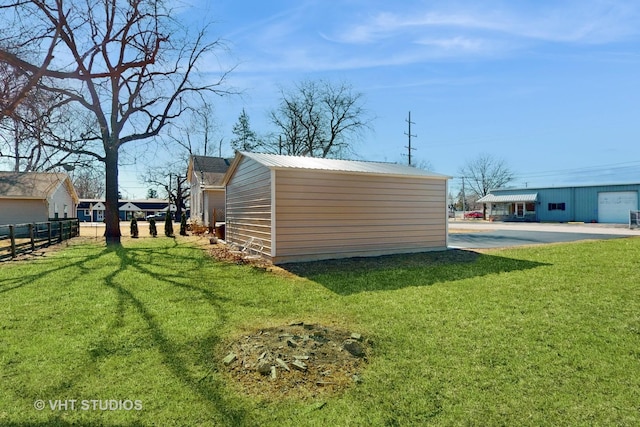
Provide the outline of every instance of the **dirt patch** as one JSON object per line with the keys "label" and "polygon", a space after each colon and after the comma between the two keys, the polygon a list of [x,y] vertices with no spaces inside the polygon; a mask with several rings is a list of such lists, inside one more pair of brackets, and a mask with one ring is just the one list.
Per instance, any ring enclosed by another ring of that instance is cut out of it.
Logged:
{"label": "dirt patch", "polygon": [[232,383],[245,393],[266,398],[292,397],[301,398],[308,398],[330,393],[336,393],[362,381],[361,375],[371,354],[371,341],[358,333],[320,325],[299,322],[290,325],[260,329],[233,339],[221,347],[219,362],[222,371],[228,375]]}

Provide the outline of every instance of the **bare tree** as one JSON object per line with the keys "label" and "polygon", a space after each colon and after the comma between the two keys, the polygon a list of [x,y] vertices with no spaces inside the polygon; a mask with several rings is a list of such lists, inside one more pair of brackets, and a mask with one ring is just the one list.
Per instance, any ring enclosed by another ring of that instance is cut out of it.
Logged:
{"label": "bare tree", "polygon": [[318,157],[341,157],[349,153],[353,143],[360,133],[369,127],[371,121],[363,105],[363,95],[353,90],[352,86],[346,83],[334,84],[327,81],[303,81],[290,90],[281,89],[282,100],[278,108],[270,112],[271,121],[278,128],[279,134],[278,140],[271,140],[269,150],[285,154]]}
{"label": "bare tree", "polygon": [[186,203],[189,196],[189,186],[186,175],[187,163],[179,160],[174,162],[167,162],[161,166],[151,167],[147,168],[142,179],[145,183],[157,188],[161,189],[161,193],[168,199],[170,204],[174,204],[176,208],[174,220],[179,221],[182,213],[186,208]]}
{"label": "bare tree", "polygon": [[[476,196],[476,200],[489,194],[491,189],[502,187],[514,179],[514,174],[504,160],[497,159],[489,154],[483,153],[476,158],[467,162],[463,167],[459,169],[459,173],[468,184],[472,193]],[[483,216],[486,217],[486,205],[483,205]]]}
{"label": "bare tree", "polygon": [[[10,35],[0,38],[0,50],[5,52],[4,57],[0,57],[0,120],[13,116],[16,109],[29,95],[35,88],[49,66],[54,57],[53,53],[61,32],[61,26],[57,25],[53,30],[53,34],[49,39],[49,44],[39,66],[33,67],[34,63],[27,63],[10,52],[19,51],[28,56],[29,51],[25,49],[25,45],[20,42],[21,37],[15,38]],[[5,19],[6,15],[11,18],[3,20],[3,33],[10,33],[11,29],[24,29],[19,23],[20,15],[11,13],[21,2],[10,1],[6,4],[0,2],[0,12]],[[2,12],[9,11],[8,15]]]}
{"label": "bare tree", "polygon": [[21,102],[13,107],[11,113],[0,117],[0,161],[9,166],[16,172],[44,171],[55,170],[61,167],[70,168],[76,168],[87,167],[91,160],[85,156],[52,148],[57,144],[58,140],[54,127],[59,132],[71,132],[75,123],[67,107],[59,107],[56,112],[50,112],[49,108],[57,102],[57,96],[39,89],[36,87],[24,96]]}
{"label": "bare tree", "polygon": [[[191,38],[189,31],[171,18],[171,11],[163,1],[81,0],[57,0],[49,2],[38,0],[13,1],[0,10],[6,18],[15,17],[16,29],[0,41],[0,60],[39,78],[35,86],[58,96],[58,101],[49,110],[69,106],[76,109],[73,117],[85,126],[82,134],[60,135],[52,148],[92,157],[105,164],[106,243],[120,244],[118,208],[118,166],[120,150],[125,144],[156,137],[188,108],[191,96],[206,92],[223,95],[222,84],[229,71],[224,71],[212,82],[198,84],[195,79],[196,67],[206,55],[213,53],[223,46],[220,40],[207,42],[205,28]],[[42,52],[41,46],[51,46],[51,60],[47,63],[47,52]],[[37,61],[23,52],[35,52],[45,59]]]}
{"label": "bare tree", "polygon": [[171,159],[160,164],[154,163],[148,166],[140,180],[154,187],[161,189],[164,196],[176,206],[175,220],[180,221],[181,214],[186,209],[187,201],[190,195],[188,179],[186,173],[191,156],[197,154],[208,155],[213,150],[212,141],[216,129],[212,106],[204,101],[198,108],[193,108],[186,112],[188,119],[181,125],[172,127],[165,137],[163,146],[173,154]]}
{"label": "bare tree", "polygon": [[104,195],[104,174],[101,168],[84,168],[73,172],[73,183],[79,198],[84,199],[101,199]]}

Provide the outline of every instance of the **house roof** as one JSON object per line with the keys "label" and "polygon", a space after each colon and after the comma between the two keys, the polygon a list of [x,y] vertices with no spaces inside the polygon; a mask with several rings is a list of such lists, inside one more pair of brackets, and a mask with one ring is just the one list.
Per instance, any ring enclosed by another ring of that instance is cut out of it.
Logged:
{"label": "house roof", "polygon": [[139,211],[142,209],[141,208],[130,202],[128,202],[119,207],[120,212],[121,211],[129,211],[134,212]]}
{"label": "house roof", "polygon": [[0,172],[0,198],[11,199],[27,199],[46,200],[62,185],[66,185],[68,191],[75,203],[78,203],[78,197],[74,187],[69,177],[66,173],[50,172],[24,172],[20,173],[14,172]]}
{"label": "house roof", "polygon": [[504,203],[527,202],[533,202],[537,201],[538,193],[511,194],[507,195],[495,195],[491,193],[477,200],[478,203]]}
{"label": "house roof", "polygon": [[233,159],[229,159],[220,157],[216,157],[193,155],[190,160],[187,175],[187,179],[190,181],[192,177],[193,173],[195,173],[199,182],[203,185],[212,186],[217,186],[222,185],[222,181]]}
{"label": "house roof", "polygon": [[[159,199],[137,199],[133,200],[118,200],[119,210],[127,210],[122,208],[129,203],[136,208],[135,211],[142,210],[159,210],[166,209],[169,202],[167,200]],[[103,206],[101,210],[104,210],[104,199],[81,199],[78,204],[78,209],[89,209],[92,204],[94,210],[100,210],[95,206]]]}
{"label": "house roof", "polygon": [[[392,163],[361,161],[319,158],[258,153],[239,152],[234,161],[233,168],[237,167],[240,158],[244,157],[249,158],[272,169],[283,169],[316,170],[341,172],[359,174],[371,174],[395,176],[419,177],[439,179],[450,179],[451,177],[444,175],[431,172],[406,165]],[[228,173],[225,182],[229,179],[230,172]]]}

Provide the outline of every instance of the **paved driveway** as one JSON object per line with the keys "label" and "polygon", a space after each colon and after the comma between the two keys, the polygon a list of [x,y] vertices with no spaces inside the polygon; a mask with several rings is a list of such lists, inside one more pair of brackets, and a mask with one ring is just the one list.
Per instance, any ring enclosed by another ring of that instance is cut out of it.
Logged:
{"label": "paved driveway", "polygon": [[640,236],[640,230],[631,230],[618,226],[609,226],[586,224],[530,224],[470,222],[458,223],[450,222],[449,246],[453,248],[474,249],[481,249],[564,242],[595,239],[606,239],[619,238],[627,236]]}

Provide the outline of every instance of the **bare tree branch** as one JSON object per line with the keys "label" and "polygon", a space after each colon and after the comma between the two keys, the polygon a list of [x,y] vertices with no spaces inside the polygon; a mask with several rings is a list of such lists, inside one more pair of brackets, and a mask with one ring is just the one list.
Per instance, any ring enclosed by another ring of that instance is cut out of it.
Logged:
{"label": "bare tree branch", "polygon": [[[476,158],[466,163],[459,171],[461,175],[471,187],[471,191],[475,194],[476,200],[489,194],[490,190],[497,188],[502,187],[514,179],[514,174],[503,160],[497,159],[489,154],[483,153]],[[483,210],[484,215],[486,218],[486,204]]]}
{"label": "bare tree branch", "polygon": [[[58,0],[52,1],[32,0],[11,3],[9,7],[0,8],[0,20],[5,10],[8,16],[18,16],[24,26],[7,36],[0,36],[0,63],[8,64],[38,78],[34,86],[55,96],[56,101],[49,110],[69,108],[84,112],[92,120],[83,122],[83,129],[72,132],[55,128],[50,129],[56,133],[43,145],[68,153],[90,156],[105,163],[106,222],[106,238],[109,243],[120,243],[118,208],[118,166],[120,149],[124,144],[156,137],[187,110],[195,95],[206,93],[223,96],[229,94],[222,86],[230,70],[221,72],[218,80],[204,84],[197,81],[198,66],[207,55],[225,47],[221,40],[207,42],[206,27],[191,38],[188,31],[171,19],[171,12],[162,1],[78,0]],[[53,46],[45,53],[41,46]],[[177,39],[181,33],[185,39]]]}
{"label": "bare tree branch", "polygon": [[369,128],[370,119],[363,105],[363,95],[353,91],[352,87],[346,83],[336,84],[326,81],[305,81],[297,84],[293,90],[281,90],[282,99],[279,108],[270,112],[271,121],[278,129],[284,140],[280,146],[280,140],[270,143],[270,151],[276,151],[285,154],[319,157],[341,157],[351,149],[359,133]]}

